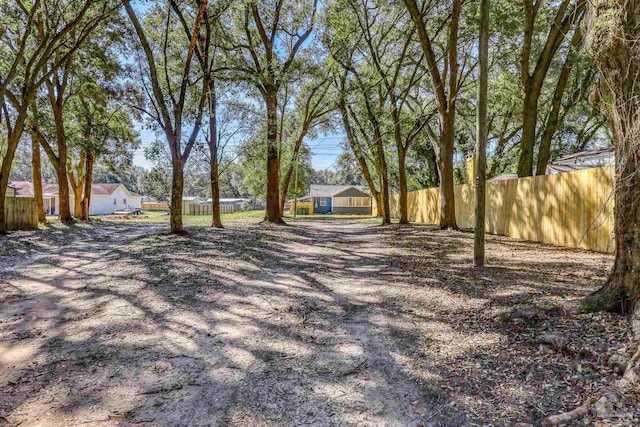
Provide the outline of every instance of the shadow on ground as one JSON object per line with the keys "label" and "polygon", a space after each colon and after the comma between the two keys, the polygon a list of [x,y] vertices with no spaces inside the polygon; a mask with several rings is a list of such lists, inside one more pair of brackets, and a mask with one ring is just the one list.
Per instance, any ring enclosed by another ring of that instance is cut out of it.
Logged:
{"label": "shadow on ground", "polygon": [[[170,236],[153,224],[102,224],[19,234],[0,241],[3,272],[0,281],[0,421],[9,425],[212,425],[263,426],[315,425],[410,426],[511,425],[518,421],[536,423],[547,414],[568,409],[608,378],[602,373],[603,358],[626,338],[618,318],[606,315],[503,321],[502,314],[527,304],[554,304],[587,294],[601,284],[611,260],[609,256],[489,237],[487,273],[478,276],[471,267],[471,235],[420,227],[380,227],[354,219],[296,220],[289,228],[240,223],[223,230],[193,228],[188,236]],[[537,336],[550,331],[576,336],[582,346],[591,346],[588,355],[540,353]]]}

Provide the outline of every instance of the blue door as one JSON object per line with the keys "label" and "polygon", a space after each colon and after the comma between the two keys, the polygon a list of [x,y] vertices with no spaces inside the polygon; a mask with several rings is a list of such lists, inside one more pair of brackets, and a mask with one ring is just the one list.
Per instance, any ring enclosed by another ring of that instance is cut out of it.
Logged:
{"label": "blue door", "polygon": [[331,197],[314,197],[314,207],[313,209],[315,214],[323,214],[331,212]]}

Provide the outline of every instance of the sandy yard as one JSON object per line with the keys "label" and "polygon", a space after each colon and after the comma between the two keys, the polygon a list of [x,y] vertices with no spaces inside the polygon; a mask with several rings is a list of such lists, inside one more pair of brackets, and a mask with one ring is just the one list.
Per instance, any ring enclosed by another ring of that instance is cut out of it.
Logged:
{"label": "sandy yard", "polygon": [[[612,256],[528,243],[495,236],[487,237],[487,272],[477,275],[472,268],[472,233],[438,231],[429,227],[382,227],[357,219],[299,219],[282,228],[262,225],[237,221],[222,231],[194,226],[187,236],[169,236],[164,225],[145,223],[102,223],[19,233],[0,239],[0,425],[18,426],[184,426],[410,426],[537,425],[545,415],[572,409],[617,375],[605,362],[626,340],[625,321],[612,314],[546,316],[543,311],[517,311],[532,304],[547,309],[588,294],[602,284],[612,261]],[[540,344],[547,333],[567,339],[565,350],[556,352]],[[592,425],[587,417],[579,425]]]}

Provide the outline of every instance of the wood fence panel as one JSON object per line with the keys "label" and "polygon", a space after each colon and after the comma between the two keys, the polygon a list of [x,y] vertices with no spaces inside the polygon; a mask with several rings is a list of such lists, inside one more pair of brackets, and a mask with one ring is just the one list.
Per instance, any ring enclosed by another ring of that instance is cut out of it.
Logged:
{"label": "wood fence panel", "polygon": [[[565,173],[500,181],[487,184],[486,199],[486,229],[487,233],[564,246],[588,249],[603,252],[612,252],[615,248],[613,241],[613,167],[607,166]],[[439,223],[440,196],[437,187],[410,192],[408,196],[409,218],[411,222],[433,224]],[[459,228],[474,228],[475,213],[474,187],[468,184],[455,186],[456,218]],[[399,217],[398,196],[391,196],[392,216]],[[378,212],[374,202],[373,215]]]}
{"label": "wood fence panel", "polygon": [[[186,210],[185,214],[190,215],[212,215],[212,203],[203,203],[201,204],[190,204]],[[235,209],[234,205],[220,205],[220,214],[227,214],[234,213]]]}
{"label": "wood fence panel", "polygon": [[165,202],[157,203],[152,203],[144,202],[140,205],[143,210],[156,211],[169,211],[169,204]]}
{"label": "wood fence panel", "polygon": [[23,198],[7,197],[5,203],[5,215],[7,222],[7,226],[8,230],[26,230],[39,228],[38,227],[37,206],[34,198]]}

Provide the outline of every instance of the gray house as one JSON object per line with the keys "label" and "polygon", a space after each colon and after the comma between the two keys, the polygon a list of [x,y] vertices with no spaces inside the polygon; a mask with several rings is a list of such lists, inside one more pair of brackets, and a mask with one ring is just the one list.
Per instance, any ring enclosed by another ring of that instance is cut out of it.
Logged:
{"label": "gray house", "polygon": [[371,215],[371,196],[362,187],[349,185],[320,185],[312,184],[310,187],[310,194],[306,197],[311,200],[314,214],[326,214],[330,213],[337,214],[352,214]]}

